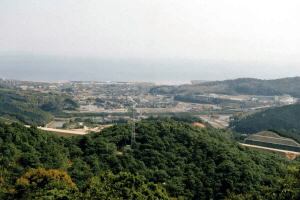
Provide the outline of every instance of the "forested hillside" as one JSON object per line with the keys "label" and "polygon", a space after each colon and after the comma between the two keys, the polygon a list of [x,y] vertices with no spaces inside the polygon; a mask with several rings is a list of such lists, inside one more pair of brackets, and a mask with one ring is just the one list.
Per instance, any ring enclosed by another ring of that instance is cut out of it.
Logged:
{"label": "forested hillside", "polygon": [[298,169],[299,163],[285,160],[273,154],[256,151],[240,146],[230,138],[230,133],[212,129],[196,128],[187,123],[172,121],[151,120],[136,123],[136,139],[132,147],[128,146],[131,142],[131,124],[116,125],[107,129],[100,133],[70,138],[64,138],[40,131],[34,128],[26,128],[18,124],[11,125],[0,123],[0,199],[132,199],[250,199],[299,199],[299,173]]}
{"label": "forested hillside", "polygon": [[231,80],[219,81],[206,82],[197,84],[190,85],[176,86],[160,86],[156,87],[151,90],[152,93],[165,94],[194,94],[213,93],[228,94],[233,95],[237,94],[256,95],[263,95],[267,96],[288,94],[295,97],[300,97],[300,77],[294,77],[292,78],[288,78],[269,80],[265,80],[249,78],[243,78]]}
{"label": "forested hillside", "polygon": [[284,132],[287,131],[300,131],[300,104],[293,104],[295,105],[281,106],[283,107],[272,108],[243,117],[235,117],[233,121],[232,121],[230,125],[235,131],[243,133],[254,133],[265,130],[272,130]]}
{"label": "forested hillside", "polygon": [[0,89],[0,117],[7,120],[14,121],[18,121],[26,124],[33,125],[43,125],[48,122],[52,119],[54,114],[60,113],[64,110],[73,110],[77,108],[78,104],[70,98],[66,96],[55,94],[42,93],[30,91],[31,92],[8,89]]}

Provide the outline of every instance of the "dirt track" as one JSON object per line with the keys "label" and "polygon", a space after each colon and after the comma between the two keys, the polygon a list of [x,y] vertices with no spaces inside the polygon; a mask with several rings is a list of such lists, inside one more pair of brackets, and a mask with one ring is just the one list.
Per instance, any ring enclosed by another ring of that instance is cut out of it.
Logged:
{"label": "dirt track", "polygon": [[45,131],[60,133],[66,134],[79,135],[84,135],[88,133],[85,131],[79,131],[69,130],[57,129],[51,128],[39,127],[37,128]]}
{"label": "dirt track", "polygon": [[[113,124],[107,124],[109,125],[105,125],[91,129],[86,129],[88,130],[82,129],[72,130],[58,129],[54,128],[40,127],[41,126],[37,127],[37,128],[44,131],[52,132],[56,133],[60,135],[70,136],[75,135],[82,135],[89,134],[91,132],[99,132],[106,128],[113,126]],[[30,127],[29,125],[25,125],[25,127]]]}
{"label": "dirt track", "polygon": [[284,153],[286,155],[290,155],[292,154],[298,156],[300,155],[300,152],[296,152],[284,150],[279,149],[271,148],[260,146],[247,144],[241,143],[239,143],[240,145],[245,146],[252,148],[260,149],[265,150],[276,152]]}

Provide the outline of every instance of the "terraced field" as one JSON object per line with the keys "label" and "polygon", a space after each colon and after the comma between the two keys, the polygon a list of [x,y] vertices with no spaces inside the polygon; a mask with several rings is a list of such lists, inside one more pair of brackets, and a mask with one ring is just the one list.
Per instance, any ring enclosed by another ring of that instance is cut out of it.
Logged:
{"label": "terraced field", "polygon": [[300,152],[300,144],[293,140],[293,139],[282,137],[275,133],[270,131],[264,131],[248,136],[244,141],[244,143],[247,144],[265,147],[270,148],[278,149],[283,150],[298,152]]}

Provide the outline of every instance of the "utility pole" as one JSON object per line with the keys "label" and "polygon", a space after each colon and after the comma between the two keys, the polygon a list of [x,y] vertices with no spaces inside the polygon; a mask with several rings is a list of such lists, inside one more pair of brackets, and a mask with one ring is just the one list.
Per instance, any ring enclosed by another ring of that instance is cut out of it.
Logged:
{"label": "utility pole", "polygon": [[132,109],[132,117],[131,132],[131,147],[132,149],[134,142],[135,144],[136,138],[135,140],[136,135],[135,128],[135,119],[134,108],[134,104],[133,102]]}

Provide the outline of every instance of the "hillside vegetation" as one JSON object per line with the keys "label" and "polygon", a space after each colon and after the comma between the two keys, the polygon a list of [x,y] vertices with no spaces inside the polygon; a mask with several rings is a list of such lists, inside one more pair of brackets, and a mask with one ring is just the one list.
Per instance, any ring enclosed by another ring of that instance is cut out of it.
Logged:
{"label": "hillside vegetation", "polygon": [[273,154],[256,151],[240,146],[230,138],[230,134],[219,130],[199,128],[194,127],[187,123],[172,121],[151,120],[136,123],[136,140],[132,147],[128,146],[131,142],[131,128],[130,124],[117,125],[109,128],[100,133],[70,138],[64,138],[40,131],[34,128],[26,128],[18,124],[9,124],[0,123],[0,199],[101,199],[213,199],[272,199],[276,200],[291,199],[299,199],[299,172],[297,167],[300,163],[287,161]]}
{"label": "hillside vegetation", "polygon": [[295,132],[300,131],[300,104],[295,104],[293,105],[289,105],[280,107],[272,108],[243,117],[242,118],[236,117],[234,119],[230,124],[230,125],[235,131],[243,133],[254,133],[266,130],[273,130],[282,132]]}
{"label": "hillside vegetation", "polygon": [[7,120],[12,121],[18,121],[26,124],[33,125],[43,125],[50,121],[56,113],[57,114],[61,113],[65,110],[73,110],[77,108],[78,104],[70,98],[66,96],[51,93],[48,94],[30,91],[31,92],[8,89],[0,89],[0,117]]}
{"label": "hillside vegetation", "polygon": [[294,77],[292,78],[288,78],[269,80],[265,80],[250,78],[243,78],[231,80],[219,81],[205,82],[197,84],[190,85],[174,86],[160,86],[156,87],[151,90],[152,93],[165,94],[174,94],[178,95],[195,94],[214,93],[236,95],[236,94],[255,95],[261,95],[265,96],[278,95],[288,94],[295,97],[300,97],[300,77]]}

